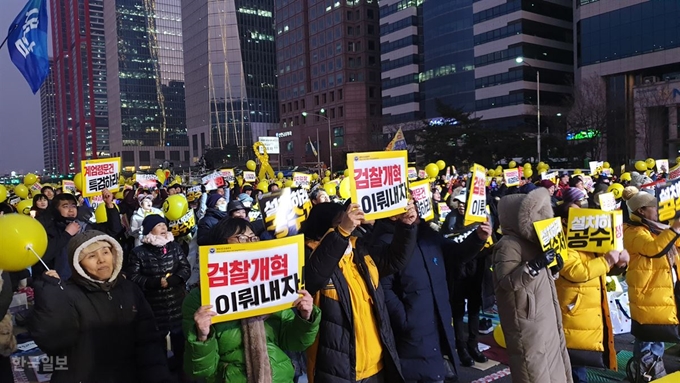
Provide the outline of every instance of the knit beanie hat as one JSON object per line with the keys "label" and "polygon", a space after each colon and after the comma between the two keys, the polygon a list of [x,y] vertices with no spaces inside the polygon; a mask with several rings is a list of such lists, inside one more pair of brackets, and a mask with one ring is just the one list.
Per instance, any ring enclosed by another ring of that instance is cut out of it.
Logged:
{"label": "knit beanie hat", "polygon": [[579,201],[585,198],[584,193],[579,189],[571,187],[572,188],[567,189],[563,191],[563,201],[565,204],[574,203]]}
{"label": "knit beanie hat", "polygon": [[219,200],[219,199],[224,198],[223,196],[217,193],[214,193],[209,195],[207,200],[206,205],[209,208],[215,208],[216,205]]}
{"label": "knit beanie hat", "polygon": [[142,226],[143,230],[142,235],[147,235],[159,224],[164,222],[167,226],[167,221],[163,216],[156,214],[150,214],[143,219]]}

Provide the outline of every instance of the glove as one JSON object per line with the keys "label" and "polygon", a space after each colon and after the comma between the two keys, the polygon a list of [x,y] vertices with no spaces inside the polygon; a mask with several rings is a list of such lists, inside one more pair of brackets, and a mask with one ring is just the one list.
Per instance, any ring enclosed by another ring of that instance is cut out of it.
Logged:
{"label": "glove", "polygon": [[166,279],[167,282],[169,287],[174,287],[179,285],[184,282],[183,281],[182,278],[178,276],[173,274]]}
{"label": "glove", "polygon": [[553,275],[555,275],[563,268],[564,264],[564,262],[560,254],[556,254],[556,256],[555,258],[557,262],[557,264],[550,267],[550,270]]}
{"label": "glove", "polygon": [[547,267],[547,265],[553,262],[556,256],[554,249],[550,249],[544,253],[539,255],[532,260],[527,263],[527,265],[529,268],[532,276],[536,276],[539,272],[541,270]]}

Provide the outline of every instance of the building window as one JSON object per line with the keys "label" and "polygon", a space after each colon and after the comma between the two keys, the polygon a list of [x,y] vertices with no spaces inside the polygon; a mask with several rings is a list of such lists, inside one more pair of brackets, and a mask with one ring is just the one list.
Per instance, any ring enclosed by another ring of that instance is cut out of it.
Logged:
{"label": "building window", "polygon": [[315,98],[315,105],[318,106],[319,104],[319,96],[318,95],[314,96]]}
{"label": "building window", "polygon": [[170,151],[170,160],[173,161],[180,161],[180,152],[178,151]]}
{"label": "building window", "polygon": [[373,51],[377,48],[376,47],[375,41],[371,40],[369,40],[368,43],[368,49],[369,51]]}
{"label": "building window", "polygon": [[154,155],[156,160],[165,160],[165,152],[163,151],[155,151]]}
{"label": "building window", "polygon": [[302,99],[301,101],[301,105],[303,110],[305,109],[305,99]]}
{"label": "building window", "polygon": [[347,11],[346,15],[347,19],[348,20],[352,20],[353,18],[353,12],[351,11]]}
{"label": "building window", "polygon": [[294,148],[294,146],[293,141],[290,141],[286,143],[286,148],[288,152],[293,152]]}
{"label": "building window", "polygon": [[335,127],[337,128],[333,128],[333,145],[334,147],[343,146],[344,144],[344,128],[342,127]]}
{"label": "building window", "polygon": [[204,150],[206,146],[205,133],[201,133],[200,139],[201,145],[201,149],[199,150],[203,151]]}
{"label": "building window", "polygon": [[296,116],[294,117],[295,125],[299,125],[299,116]]}
{"label": "building window", "polygon": [[348,36],[352,36],[353,34],[353,27],[349,26],[347,28],[347,34]]}
{"label": "building window", "polygon": [[299,111],[298,105],[299,107],[298,101],[295,101],[294,104],[296,112],[298,109]]}
{"label": "building window", "polygon": [[335,101],[335,93],[336,92],[332,91],[330,93],[330,101],[333,102]]}
{"label": "building window", "polygon": [[348,42],[348,46],[347,51],[350,52],[354,51],[354,43],[352,42]]}
{"label": "building window", "polygon": [[371,104],[369,106],[369,112],[370,116],[375,116],[376,114],[376,109],[377,111],[376,105],[372,104]]}
{"label": "building window", "polygon": [[[148,151],[140,151],[139,153],[140,165],[143,166],[149,166],[151,165],[150,158],[150,152]],[[134,152],[130,152],[128,153],[132,153]]]}
{"label": "building window", "polygon": [[367,12],[367,18],[371,20],[375,19],[374,18],[374,11],[372,9],[368,9]]}
{"label": "building window", "polygon": [[361,34],[361,27],[359,26],[357,26],[355,31],[355,35],[358,36],[362,35]]}
{"label": "building window", "polygon": [[368,92],[369,98],[374,98],[375,96],[375,88],[373,87],[369,87]]}
{"label": "building window", "polygon": [[338,98],[339,100],[343,100],[343,91],[344,90],[340,89],[338,91]]}
{"label": "building window", "polygon": [[375,30],[373,25],[368,25],[367,27],[367,31],[368,35],[373,35],[375,34]]}
{"label": "building window", "polygon": [[330,113],[330,118],[335,118],[335,108],[331,108]]}
{"label": "building window", "polygon": [[192,135],[192,145],[193,151],[197,153],[198,151],[198,136],[199,135],[196,134]]}
{"label": "building window", "polygon": [[185,157],[184,161],[186,162],[190,162],[190,152],[188,151],[184,151],[184,159]]}
{"label": "building window", "polygon": [[326,94],[325,92],[323,95],[322,93],[322,103],[325,104],[327,103],[327,99]]}
{"label": "building window", "polygon": [[344,107],[342,106],[341,105],[338,109],[338,113],[339,117],[343,117],[344,115]]}
{"label": "building window", "polygon": [[282,113],[286,113],[286,107],[285,103],[283,104],[282,105]]}

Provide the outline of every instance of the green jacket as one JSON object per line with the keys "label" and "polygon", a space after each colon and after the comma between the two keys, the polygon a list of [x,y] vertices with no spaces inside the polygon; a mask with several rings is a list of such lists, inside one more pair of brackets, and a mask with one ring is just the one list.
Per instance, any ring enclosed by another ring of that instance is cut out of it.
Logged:
{"label": "green jacket", "polygon": [[[186,347],[184,357],[185,371],[195,377],[205,377],[209,383],[247,383],[245,356],[243,346],[241,320],[213,324],[209,338],[204,342],[198,341],[194,318],[194,314],[201,305],[200,290],[196,287],[185,298],[182,308],[184,333],[186,337]],[[267,349],[271,366],[273,383],[289,383],[293,381],[294,369],[291,361],[284,351],[304,351],[314,343],[318,332],[321,314],[319,308],[315,306],[310,322],[306,321],[289,309],[274,313],[264,322],[267,336]]]}

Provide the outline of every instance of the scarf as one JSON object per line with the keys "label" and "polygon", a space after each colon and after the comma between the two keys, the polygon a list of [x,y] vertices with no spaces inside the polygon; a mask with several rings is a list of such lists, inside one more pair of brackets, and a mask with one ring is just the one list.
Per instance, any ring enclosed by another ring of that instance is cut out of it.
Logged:
{"label": "scarf", "polygon": [[173,236],[172,232],[168,231],[164,236],[149,234],[145,235],[142,239],[142,243],[151,245],[157,247],[163,247],[174,240],[174,236]]}
{"label": "scarf", "polygon": [[267,343],[266,332],[264,322],[270,316],[267,315],[243,319],[242,318],[241,323],[246,366],[247,378],[247,383],[272,383],[272,374],[270,362],[267,350]]}
{"label": "scarf", "polygon": [[[662,223],[649,220],[634,213],[631,217],[638,218],[642,224],[648,227],[651,232],[655,235],[659,235],[663,231],[670,228],[670,226]],[[671,246],[669,250],[666,255],[672,269],[675,265],[675,261],[678,251],[676,246]]]}

